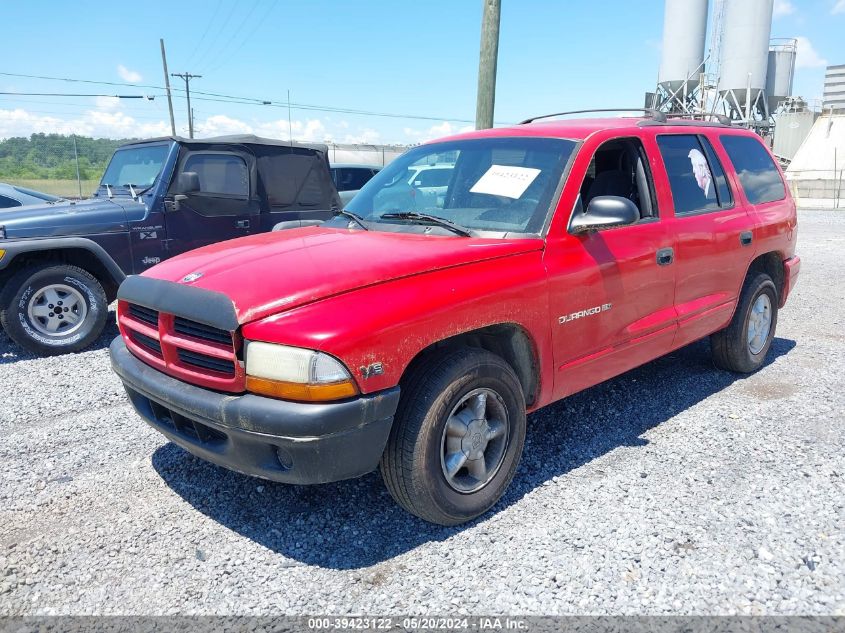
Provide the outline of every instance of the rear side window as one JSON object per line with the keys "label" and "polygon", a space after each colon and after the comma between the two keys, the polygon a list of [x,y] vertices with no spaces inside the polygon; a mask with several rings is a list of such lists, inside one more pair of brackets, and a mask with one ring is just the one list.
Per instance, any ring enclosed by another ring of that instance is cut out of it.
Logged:
{"label": "rear side window", "polygon": [[449,185],[453,169],[445,168],[447,169],[441,169],[421,170],[414,178],[413,186],[417,187],[444,187]]}
{"label": "rear side window", "polygon": [[658,135],[657,140],[669,179],[676,215],[714,211],[733,206],[733,200],[723,169],[707,139],[694,135]]}
{"label": "rear side window", "polygon": [[338,171],[339,175],[337,179],[337,189],[341,191],[360,190],[372,176],[372,170],[365,168],[340,168]]}
{"label": "rear side window", "polygon": [[200,187],[200,193],[213,195],[218,194],[228,195],[246,198],[249,194],[248,171],[245,161],[238,156],[233,155],[209,153],[196,153],[189,156],[183,168],[183,172],[195,172],[199,175]]}
{"label": "rear side window", "polygon": [[759,140],[753,137],[728,135],[721,135],[720,140],[735,168],[742,186],[750,203],[759,204],[785,199],[785,187],[779,172],[770,155]]}
{"label": "rear side window", "polygon": [[22,206],[20,202],[14,199],[4,196],[0,195],[0,208],[8,208]]}

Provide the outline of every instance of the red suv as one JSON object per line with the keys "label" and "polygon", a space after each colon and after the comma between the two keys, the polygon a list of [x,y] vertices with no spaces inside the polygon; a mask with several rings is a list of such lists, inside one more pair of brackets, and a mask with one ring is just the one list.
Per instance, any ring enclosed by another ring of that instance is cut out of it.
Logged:
{"label": "red suv", "polygon": [[[778,314],[795,283],[800,263],[796,254],[796,210],[777,164],[756,134],[722,124],[670,119],[652,112],[644,117],[546,121],[467,133],[415,147],[382,169],[337,216],[321,225],[247,237],[191,251],[126,280],[119,290],[118,319],[121,335],[111,346],[112,363],[140,416],[169,439],[201,458],[240,472],[282,482],[321,483],[359,476],[380,466],[386,486],[400,506],[432,523],[457,524],[482,514],[499,499],[515,474],[526,432],[526,414],[709,335],[716,365],[729,371],[752,372],[762,365],[774,335]],[[413,174],[428,164],[451,170],[443,185],[417,187]]]}

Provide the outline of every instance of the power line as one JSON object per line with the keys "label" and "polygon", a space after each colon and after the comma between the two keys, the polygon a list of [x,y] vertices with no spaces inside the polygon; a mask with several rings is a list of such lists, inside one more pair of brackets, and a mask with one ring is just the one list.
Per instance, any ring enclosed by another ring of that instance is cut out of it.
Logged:
{"label": "power line", "polygon": [[192,62],[200,47],[204,41],[217,15],[222,4],[222,0],[217,0],[216,6],[206,27],[200,39],[189,56],[186,62],[188,65]]}
{"label": "power line", "polygon": [[[295,110],[313,111],[378,117],[435,121],[444,121],[464,123],[474,123],[474,119],[413,114],[381,112],[329,106],[291,102],[290,107]],[[258,105],[283,108],[287,108],[289,104],[285,101],[277,101],[205,91],[192,91],[194,100],[213,101],[245,105]],[[72,82],[165,90],[163,86],[102,81],[57,77],[20,74],[16,73],[0,72],[0,76],[6,76]],[[185,92],[185,89],[173,87],[174,91]],[[497,122],[497,124],[507,124],[507,122]],[[164,96],[160,94],[155,96]]]}
{"label": "power line", "polygon": [[108,94],[91,94],[69,93],[35,93],[13,92],[0,92],[0,95],[42,96],[47,97],[106,97],[124,99],[146,99],[152,101],[155,97],[155,95],[130,95]]}
{"label": "power line", "polygon": [[233,30],[231,35],[224,45],[216,49],[215,53],[208,61],[208,65],[203,68],[203,72],[208,72],[211,70],[215,70],[219,65],[210,69],[208,68],[213,65],[223,56],[223,62],[220,65],[222,65],[226,60],[224,54],[226,50],[235,39],[246,24],[259,5],[259,0],[255,0],[250,10],[245,14],[244,18],[240,23],[237,28]]}
{"label": "power line", "polygon": [[238,52],[242,49],[247,42],[252,41],[252,37],[261,25],[264,24],[272,11],[277,5],[275,2],[271,1],[268,5],[265,12],[255,24],[253,28],[242,40],[239,46],[218,65],[210,70],[215,71],[227,64],[230,60],[234,58]]}
{"label": "power line", "polygon": [[[232,0],[232,4],[228,13],[213,37],[212,37],[211,41],[206,49],[197,59],[194,65],[199,66],[207,61],[206,59],[209,53],[213,54],[214,47],[213,43],[219,39],[223,34],[233,15],[235,10],[238,6],[238,0]],[[204,64],[201,68],[205,68]]]}

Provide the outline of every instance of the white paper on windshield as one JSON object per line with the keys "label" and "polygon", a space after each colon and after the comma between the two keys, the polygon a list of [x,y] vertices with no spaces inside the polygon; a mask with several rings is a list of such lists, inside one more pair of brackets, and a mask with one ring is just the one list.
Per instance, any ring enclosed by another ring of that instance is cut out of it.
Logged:
{"label": "white paper on windshield", "polygon": [[493,164],[487,171],[475,184],[469,192],[502,196],[515,199],[520,198],[525,191],[537,177],[541,169],[513,166],[497,165]]}

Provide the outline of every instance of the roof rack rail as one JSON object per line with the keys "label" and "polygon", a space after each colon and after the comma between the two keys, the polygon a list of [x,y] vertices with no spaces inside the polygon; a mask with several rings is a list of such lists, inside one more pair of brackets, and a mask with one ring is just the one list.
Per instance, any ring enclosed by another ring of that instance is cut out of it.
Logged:
{"label": "roof rack rail", "polygon": [[722,125],[731,126],[733,121],[725,115],[714,112],[699,112],[697,113],[667,113],[665,118],[696,120],[708,121],[714,118]]}
{"label": "roof rack rail", "polygon": [[651,108],[605,108],[603,109],[590,109],[562,112],[555,113],[537,116],[520,121],[519,125],[527,124],[536,121],[536,120],[566,115],[591,113],[610,112],[644,112],[653,120],[659,122],[666,122],[666,114],[655,109]]}

